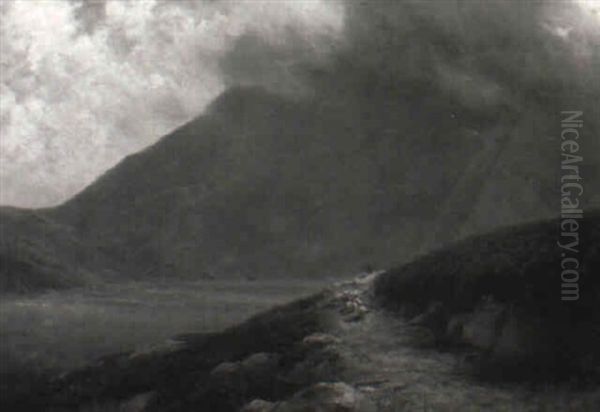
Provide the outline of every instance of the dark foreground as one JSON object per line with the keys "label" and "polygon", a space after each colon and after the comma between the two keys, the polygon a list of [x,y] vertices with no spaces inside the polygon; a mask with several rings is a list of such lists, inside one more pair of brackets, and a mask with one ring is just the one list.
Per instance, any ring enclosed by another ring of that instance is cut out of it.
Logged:
{"label": "dark foreground", "polygon": [[268,411],[404,411],[423,410],[446,411],[600,411],[600,312],[599,252],[600,226],[595,218],[589,218],[582,233],[580,300],[569,306],[560,300],[560,285],[550,279],[556,275],[556,222],[548,222],[507,229],[488,236],[473,238],[442,251],[433,253],[393,271],[369,274],[354,281],[336,284],[323,292],[262,313],[241,324],[213,334],[189,334],[154,352],[118,354],[62,377],[44,380],[24,397],[5,398],[6,410],[25,411]]}

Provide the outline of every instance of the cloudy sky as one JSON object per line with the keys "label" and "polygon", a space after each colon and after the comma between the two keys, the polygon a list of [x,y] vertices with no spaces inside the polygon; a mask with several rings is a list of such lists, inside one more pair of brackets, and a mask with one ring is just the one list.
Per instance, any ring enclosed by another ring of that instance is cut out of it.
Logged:
{"label": "cloudy sky", "polygon": [[[223,59],[241,36],[256,36],[277,47],[284,43],[291,30],[303,34],[307,53],[312,53],[311,43],[320,44],[323,37],[333,38],[343,30],[343,15],[338,4],[318,0],[300,1],[140,1],[2,0],[1,5],[1,78],[0,203],[22,206],[44,206],[59,203],[83,188],[101,173],[125,156],[146,146],[175,127],[198,115],[206,105],[230,83],[256,79],[233,78],[220,67]],[[324,53],[320,48],[314,48],[314,53]]]}
{"label": "cloudy sky", "polygon": [[[125,156],[155,142],[159,137],[201,113],[208,103],[229,86],[240,83],[260,84],[284,93],[297,92],[303,88],[292,70],[301,62],[327,60],[347,39],[348,1],[336,0],[197,0],[193,1],[157,0],[1,0],[0,5],[1,76],[0,89],[1,122],[0,155],[0,204],[34,207],[58,204],[76,193]],[[475,48],[478,34],[469,32],[465,26],[474,22],[471,14],[463,13],[457,18],[456,9],[468,3],[480,13],[497,15],[499,11],[509,10],[497,20],[514,17],[522,27],[539,26],[553,42],[567,45],[583,69],[588,64],[600,27],[600,0],[578,0],[548,1],[542,19],[523,23],[523,11],[505,6],[489,11],[477,1],[443,0],[439,2],[417,2],[423,11],[435,17],[431,21],[450,33],[457,32]],[[438,80],[452,93],[465,94],[464,99],[480,104],[479,95],[484,92],[486,101],[502,94],[498,87],[486,79],[486,73],[473,73],[466,62],[447,64],[435,58]],[[401,25],[410,23],[402,20],[402,9],[393,17]],[[368,47],[356,55],[356,60],[372,52]],[[536,77],[539,71],[537,61],[529,63]],[[529,76],[526,68],[517,68],[519,76]],[[390,13],[382,13],[369,29]],[[498,64],[509,59],[508,55],[498,57]],[[469,89],[463,86],[468,83],[479,85]]]}

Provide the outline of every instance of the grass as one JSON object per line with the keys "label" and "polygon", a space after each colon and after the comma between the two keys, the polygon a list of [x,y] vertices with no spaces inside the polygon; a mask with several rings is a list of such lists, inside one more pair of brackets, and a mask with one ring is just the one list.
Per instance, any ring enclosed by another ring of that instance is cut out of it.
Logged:
{"label": "grass", "polygon": [[242,321],[254,314],[272,306],[315,291],[322,284],[308,281],[268,281],[252,282],[218,281],[155,284],[141,282],[107,285],[94,289],[77,289],[62,291],[52,291],[32,297],[5,296],[0,303],[0,328],[2,335],[0,350],[17,359],[34,363],[42,367],[62,371],[80,367],[101,356],[112,353],[135,350],[142,351],[176,335],[189,332],[214,332]]}
{"label": "grass", "polygon": [[26,394],[30,388],[50,376],[80,368],[108,355],[132,351],[145,352],[179,334],[216,332],[238,323],[267,308],[309,294],[322,287],[322,282],[298,280],[249,281],[214,281],[161,283],[137,282],[104,285],[93,289],[81,288],[47,292],[33,296],[5,295],[0,302],[0,357],[0,372],[3,403],[8,402],[10,397]]}
{"label": "grass", "polygon": [[[497,369],[493,365],[486,365],[486,373],[496,370],[506,377],[514,367],[513,376],[519,376],[528,371],[537,371],[540,376],[553,377],[569,376],[578,369],[587,372],[599,370],[600,358],[600,279],[597,275],[600,271],[600,213],[590,213],[580,224],[580,240],[578,257],[580,265],[579,301],[567,302],[561,301],[561,249],[556,245],[560,232],[558,221],[554,220],[503,229],[490,234],[477,236],[424,256],[408,264],[385,273],[376,282],[376,295],[388,307],[401,310],[405,315],[412,316],[425,312],[433,303],[442,305],[441,317],[447,321],[455,315],[473,313],[481,303],[490,300],[504,306],[506,314],[527,327],[528,359],[514,359],[511,365],[504,358]],[[440,328],[445,334],[448,329],[445,325]]]}
{"label": "grass", "polygon": [[[136,355],[126,354],[116,354],[72,372],[57,380],[41,381],[38,386],[31,386],[4,402],[7,407],[17,408],[22,412],[40,410],[62,411],[81,410],[80,406],[89,406],[94,410],[103,410],[141,393],[155,392],[154,406],[161,407],[168,403],[171,411],[188,410],[191,405],[205,410],[233,412],[250,392],[242,388],[240,393],[223,392],[213,384],[209,371],[220,363],[229,360],[239,360],[257,352],[275,352],[284,353],[295,359],[298,355],[295,349],[304,336],[323,329],[326,322],[320,304],[329,293],[324,291],[283,305],[277,305],[269,310],[253,316],[244,322],[215,333],[197,334],[173,351],[151,352]],[[257,388],[273,396],[286,396],[298,387],[283,382],[276,388],[269,385],[261,387],[260,382],[249,382],[250,386],[258,384]]]}

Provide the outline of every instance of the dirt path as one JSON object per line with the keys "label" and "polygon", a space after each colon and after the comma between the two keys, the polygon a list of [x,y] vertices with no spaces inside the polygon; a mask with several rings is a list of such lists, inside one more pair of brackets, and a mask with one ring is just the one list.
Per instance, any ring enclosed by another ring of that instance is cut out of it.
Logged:
{"label": "dirt path", "polygon": [[573,392],[564,387],[554,386],[532,389],[516,384],[489,384],[478,382],[468,371],[466,358],[468,354],[446,353],[418,344],[428,341],[426,329],[417,327],[393,314],[380,309],[374,303],[371,292],[371,279],[343,284],[336,296],[342,304],[337,324],[333,333],[340,339],[339,350],[348,366],[347,381],[375,403],[378,411],[386,412],[405,411],[465,412],[470,411],[591,411],[600,411],[600,390],[592,390]]}

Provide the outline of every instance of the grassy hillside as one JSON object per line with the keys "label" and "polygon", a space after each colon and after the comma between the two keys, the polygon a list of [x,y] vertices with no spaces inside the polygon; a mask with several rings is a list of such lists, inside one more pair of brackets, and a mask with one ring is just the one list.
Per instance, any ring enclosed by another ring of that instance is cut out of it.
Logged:
{"label": "grassy hillside", "polygon": [[83,244],[71,228],[65,225],[59,224],[48,218],[41,212],[8,208],[0,208],[0,292],[33,292],[46,289],[59,288],[78,286],[91,283],[94,279],[90,267],[100,270],[103,266],[99,257],[93,249]]}
{"label": "grassy hillside", "polygon": [[[213,333],[244,321],[253,315],[269,308],[319,291],[326,281],[310,282],[285,279],[269,281],[245,281],[216,279],[190,282],[160,281],[102,283],[90,288],[75,288],[67,290],[54,290],[32,295],[4,295],[0,302],[0,328],[2,335],[0,342],[0,390],[2,407],[12,399],[30,396],[32,387],[48,378],[82,368],[112,354],[133,351],[143,353],[174,344],[171,339],[192,339],[200,333]],[[16,406],[7,410],[21,410]],[[173,338],[184,333],[189,335]]]}
{"label": "grassy hillside", "polygon": [[[523,369],[546,376],[568,375],[568,370],[592,369],[600,372],[600,278],[600,212],[594,211],[580,222],[578,301],[562,301],[561,261],[564,250],[557,246],[560,232],[559,221],[555,220],[516,227],[510,227],[488,235],[477,236],[444,249],[423,256],[408,264],[384,274],[377,279],[375,293],[389,307],[399,309],[408,317],[426,313],[422,318],[433,327],[437,341],[458,344],[468,343],[485,348],[487,361],[494,363],[502,357],[511,358],[514,376],[525,375]],[[502,374],[507,377],[511,372],[505,362],[502,366]],[[480,329],[477,322],[485,324]]]}

